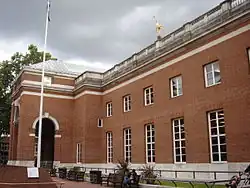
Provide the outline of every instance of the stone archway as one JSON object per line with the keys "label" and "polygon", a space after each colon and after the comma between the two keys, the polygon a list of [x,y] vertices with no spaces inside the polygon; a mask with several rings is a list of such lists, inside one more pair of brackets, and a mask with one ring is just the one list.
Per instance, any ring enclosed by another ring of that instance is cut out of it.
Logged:
{"label": "stone archway", "polygon": [[[51,119],[49,120],[53,121],[55,128],[56,131],[60,130],[59,129],[59,124],[57,120],[53,117],[51,116],[47,113],[44,113],[46,114],[42,116],[43,120],[45,118]],[[39,121],[39,117],[37,117],[33,123],[32,128],[35,129],[36,129],[36,126]]]}
{"label": "stone archway", "polygon": [[[42,120],[42,127],[41,146],[41,167],[49,168],[53,168],[54,156],[55,134],[56,130],[60,129],[59,128],[59,125],[57,121],[53,118],[49,116],[44,116]],[[38,138],[39,118],[38,118],[34,121],[33,126],[34,130],[35,128],[35,140],[36,150],[37,148]],[[35,161],[35,165],[36,167],[36,163]]]}

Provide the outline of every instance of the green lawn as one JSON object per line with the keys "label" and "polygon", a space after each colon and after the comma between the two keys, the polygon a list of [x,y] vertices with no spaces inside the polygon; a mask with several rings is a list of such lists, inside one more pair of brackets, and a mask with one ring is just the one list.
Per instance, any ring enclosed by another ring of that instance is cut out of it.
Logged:
{"label": "green lawn", "polygon": [[[177,187],[187,187],[192,188],[192,187],[189,183],[177,182],[176,181]],[[163,185],[175,187],[175,186],[172,182],[166,181],[161,181],[162,186]],[[197,188],[207,188],[205,184],[194,184],[194,187]],[[214,188],[225,188],[225,185],[214,185]]]}

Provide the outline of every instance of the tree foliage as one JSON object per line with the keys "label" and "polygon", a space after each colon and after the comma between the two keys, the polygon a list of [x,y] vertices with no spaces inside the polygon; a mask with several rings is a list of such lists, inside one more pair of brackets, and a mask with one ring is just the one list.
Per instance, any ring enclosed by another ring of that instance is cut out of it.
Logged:
{"label": "tree foliage", "polygon": [[[25,66],[37,63],[42,62],[43,58],[43,51],[38,51],[38,48],[34,45],[32,44],[28,46],[28,52],[25,54],[19,53],[21,52],[17,52],[9,59],[11,60],[7,60],[0,62],[0,135],[4,133],[9,133],[9,126],[11,110],[11,85],[22,69]],[[46,60],[54,59],[50,53],[46,53]]]}

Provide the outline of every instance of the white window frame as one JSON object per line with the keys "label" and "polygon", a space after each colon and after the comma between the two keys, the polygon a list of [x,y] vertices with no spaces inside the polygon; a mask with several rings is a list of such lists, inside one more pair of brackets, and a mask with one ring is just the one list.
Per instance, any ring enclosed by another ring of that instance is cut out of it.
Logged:
{"label": "white window frame", "polygon": [[[153,87],[151,86],[144,89],[144,105],[146,106],[154,104],[154,94]],[[149,99],[148,103],[147,101],[147,96]]]}
{"label": "white window frame", "polygon": [[51,86],[52,82],[52,77],[48,76],[44,76],[44,85],[47,86]]}
{"label": "white window frame", "polygon": [[[146,148],[146,163],[150,163],[154,164],[156,160],[155,147],[155,128],[154,124],[147,124],[145,127],[145,132]],[[148,155],[148,151],[150,151],[150,155],[149,157]],[[149,143],[148,141],[148,136],[150,139]],[[149,128],[149,133],[148,130],[148,126]],[[150,148],[147,147],[150,145]],[[153,152],[154,150],[154,155],[153,156]],[[149,158],[150,157],[150,161],[148,160]],[[153,140],[154,137],[154,142]],[[154,149],[153,148],[154,146]]]}
{"label": "white window frame", "polygon": [[108,102],[106,105],[106,111],[107,115],[106,113],[107,117],[111,117],[112,115],[112,102]]}
{"label": "white window frame", "polygon": [[81,143],[77,143],[76,146],[76,162],[77,164],[81,164],[82,160],[82,144]]}
{"label": "white window frame", "polygon": [[[170,79],[171,93],[171,98],[175,98],[176,97],[181,96],[183,95],[182,80],[182,76],[177,76],[175,77],[174,77]],[[175,96],[174,93],[174,86],[175,86],[177,90],[177,94]],[[173,82],[174,80],[176,83],[175,85]]]}
{"label": "white window frame", "polygon": [[[221,74],[219,61],[217,61],[204,65],[204,70],[205,82],[205,86],[208,87],[214,86],[220,84],[221,84]],[[217,64],[220,72],[220,81],[216,83],[215,80],[215,71],[214,67],[216,63]],[[213,83],[210,85],[209,86],[208,79],[208,75],[209,73],[213,73],[212,74]],[[208,66],[210,65],[212,66],[212,70],[211,72],[207,72],[207,71],[206,67]]]}
{"label": "white window frame", "polygon": [[[184,118],[176,118],[178,119],[174,119],[172,120],[173,136],[173,141],[174,149],[173,147],[174,157],[174,162],[177,163],[186,163],[186,158],[187,154],[186,147],[186,139]],[[180,161],[177,161],[177,157],[176,150],[177,149],[176,142],[178,142],[179,146],[178,148],[180,149],[180,154],[177,156],[180,156]],[[179,123],[177,125],[178,132],[175,131],[175,122]],[[175,137],[176,133],[177,133],[179,137],[177,140]],[[182,153],[182,149],[186,150],[185,151],[185,154]],[[182,138],[182,134],[180,133],[184,133],[184,138]],[[185,156],[185,161],[183,161],[183,156]],[[182,143],[183,141],[185,146],[182,146]],[[182,132],[181,128],[185,129]],[[180,122],[183,121],[183,124]]]}
{"label": "white window frame", "polygon": [[[219,109],[221,110],[212,111],[208,113],[208,117],[209,131],[210,151],[210,155],[211,161],[213,163],[227,163],[228,157],[227,144],[226,139],[225,124],[224,111],[223,109]],[[212,139],[214,136],[217,140],[217,144],[214,144],[218,146],[219,161],[214,161],[213,158],[213,151],[212,146],[213,148]],[[213,114],[211,113],[216,113],[216,119],[213,120],[216,120],[216,130],[217,134],[216,135],[212,135],[211,126],[211,119],[210,114]],[[222,154],[220,146],[221,146],[224,145],[226,146],[226,152],[222,152],[225,153],[226,153],[227,159],[226,161],[222,161],[221,158],[221,154]],[[221,127],[224,127],[224,134],[220,134],[219,132],[219,128]],[[225,137],[225,144],[221,144],[220,137]],[[222,112],[223,114],[223,118],[219,118],[219,112]],[[222,121],[224,125],[223,126],[219,126],[219,120],[221,120]]]}
{"label": "white window frame", "polygon": [[113,163],[113,137],[112,132],[108,132],[106,133],[107,145],[107,152],[106,150],[107,156],[107,163]]}
{"label": "white window frame", "polygon": [[97,127],[100,127],[98,128],[103,127],[103,119],[99,118],[98,117]]}
{"label": "white window frame", "polygon": [[132,134],[131,136],[132,131],[131,133],[131,128],[127,128],[125,129],[124,130],[124,159],[125,161],[130,163],[132,160],[132,144],[131,140]]}
{"label": "white window frame", "polygon": [[123,104],[124,110],[123,108],[124,112],[128,112],[131,111],[131,95],[127,95],[123,97]]}

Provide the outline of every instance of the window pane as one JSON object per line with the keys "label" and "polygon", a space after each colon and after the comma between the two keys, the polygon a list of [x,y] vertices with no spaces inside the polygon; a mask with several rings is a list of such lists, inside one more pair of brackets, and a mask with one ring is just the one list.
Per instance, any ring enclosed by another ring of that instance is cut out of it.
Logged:
{"label": "window pane", "polygon": [[185,132],[184,125],[181,126],[181,131],[182,133]]}
{"label": "window pane", "polygon": [[220,73],[216,73],[215,71],[215,83],[220,83],[221,82],[221,78]]}
{"label": "window pane", "polygon": [[181,139],[184,139],[185,137],[185,133],[181,133]]}
{"label": "window pane", "polygon": [[152,130],[151,134],[154,138],[155,133],[155,132],[156,131]]}
{"label": "window pane", "polygon": [[183,125],[184,123],[184,119],[180,119],[180,124]]}
{"label": "window pane", "polygon": [[151,157],[148,157],[148,162],[152,162],[151,159]]}
{"label": "window pane", "polygon": [[222,153],[221,156],[221,161],[227,161],[227,154],[226,153]]}
{"label": "window pane", "polygon": [[174,120],[174,126],[178,126],[179,125],[179,121],[178,120]]}
{"label": "window pane", "polygon": [[212,137],[212,145],[214,145],[218,144],[218,140],[217,137]]}
{"label": "window pane", "polygon": [[212,112],[211,114],[210,112],[210,120],[216,120],[216,112]]}
{"label": "window pane", "polygon": [[180,96],[181,95],[183,94],[182,87],[183,86],[181,86],[178,91]]}
{"label": "window pane", "polygon": [[182,155],[185,154],[186,154],[186,152],[185,148],[182,148],[181,152],[182,150]]}
{"label": "window pane", "polygon": [[148,150],[148,156],[151,156],[151,150]]}
{"label": "window pane", "polygon": [[176,156],[176,162],[182,162],[180,160],[180,156]]}
{"label": "window pane", "polygon": [[213,161],[219,161],[219,155],[220,154],[217,153],[213,154]]}
{"label": "window pane", "polygon": [[173,87],[173,96],[177,96],[177,91],[176,87]]}
{"label": "window pane", "polygon": [[178,85],[181,86],[182,84],[182,77],[180,77],[182,76],[178,77]]}
{"label": "window pane", "polygon": [[221,152],[224,152],[225,154],[226,150],[226,145],[221,145],[220,148]]}
{"label": "window pane", "polygon": [[211,122],[210,125],[211,123],[211,128],[213,128],[217,127],[217,123],[216,120],[209,121]]}
{"label": "window pane", "polygon": [[180,142],[179,141],[175,141],[175,145],[176,149],[178,147],[180,147]]}
{"label": "window pane", "polygon": [[151,103],[155,102],[154,101],[154,97],[152,92],[151,97]]}
{"label": "window pane", "polygon": [[209,86],[213,85],[214,83],[212,79],[208,79],[207,84]]}
{"label": "window pane", "polygon": [[207,64],[205,67],[206,72],[211,72],[212,70],[212,64]]}
{"label": "window pane", "polygon": [[186,155],[182,155],[182,162],[186,162]]}
{"label": "window pane", "polygon": [[218,117],[219,119],[224,118],[224,112],[223,111],[219,111],[218,113]]}
{"label": "window pane", "polygon": [[214,153],[218,152],[218,145],[214,145],[213,147],[212,145],[212,152],[216,152]]}
{"label": "window pane", "polygon": [[219,119],[218,122],[219,122],[219,126],[224,126],[225,125],[224,118],[223,119]]}
{"label": "window pane", "polygon": [[225,127],[219,127],[219,133],[221,134],[225,134]]}
{"label": "window pane", "polygon": [[214,73],[211,72],[207,73],[207,80],[213,80],[213,74]]}
{"label": "window pane", "polygon": [[175,139],[179,139],[179,133],[178,133],[176,134],[175,135]]}
{"label": "window pane", "polygon": [[180,148],[176,148],[176,155],[179,155],[180,153]]}
{"label": "window pane", "polygon": [[225,136],[220,136],[220,144],[222,144],[226,143],[226,139]]}
{"label": "window pane", "polygon": [[175,86],[177,85],[177,82],[175,78],[173,78],[172,81],[172,85]]}
{"label": "window pane", "polygon": [[220,72],[219,63],[215,62],[217,63],[214,63],[212,64],[215,72]]}
{"label": "window pane", "polygon": [[185,147],[185,141],[181,141],[181,146],[184,147]]}
{"label": "window pane", "polygon": [[211,131],[212,136],[213,135],[217,135],[217,128],[212,128]]}

